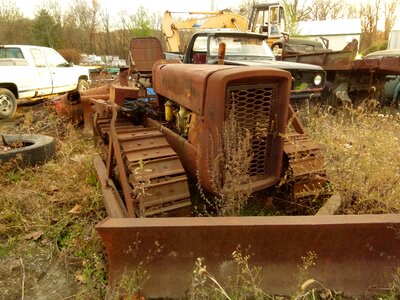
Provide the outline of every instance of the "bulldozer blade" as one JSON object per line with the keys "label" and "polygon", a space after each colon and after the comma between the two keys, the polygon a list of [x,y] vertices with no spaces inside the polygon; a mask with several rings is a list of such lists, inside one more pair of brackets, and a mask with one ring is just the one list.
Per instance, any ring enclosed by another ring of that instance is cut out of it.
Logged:
{"label": "bulldozer blade", "polygon": [[[392,276],[400,265],[400,215],[339,215],[335,216],[257,217],[139,218],[107,218],[97,225],[97,230],[103,240],[107,252],[110,283],[120,288],[118,282],[125,276],[131,276],[131,271],[145,270],[150,277],[141,288],[148,298],[182,298],[190,286],[196,259],[202,257],[209,272],[223,285],[228,276],[232,276],[238,267],[232,257],[232,253],[240,247],[242,254],[250,253],[249,267],[256,266],[262,268],[259,274],[260,287],[269,294],[278,294],[293,295],[306,280],[314,279],[327,288],[337,291],[342,291],[348,296],[371,299],[374,291],[370,287],[385,286],[393,280]],[[305,268],[303,258],[310,255],[310,251],[315,254],[315,265]],[[303,278],[297,277],[303,273]]]}

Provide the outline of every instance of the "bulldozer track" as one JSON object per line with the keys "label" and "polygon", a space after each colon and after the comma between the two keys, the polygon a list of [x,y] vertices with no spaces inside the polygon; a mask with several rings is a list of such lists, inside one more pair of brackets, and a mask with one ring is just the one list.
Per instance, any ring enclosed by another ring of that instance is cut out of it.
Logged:
{"label": "bulldozer track", "polygon": [[292,133],[286,137],[284,145],[284,152],[287,156],[289,165],[287,170],[288,174],[286,179],[290,181],[292,186],[292,197],[294,205],[300,205],[308,206],[312,202],[322,202],[331,196],[331,192],[327,187],[328,180],[326,177],[326,172],[324,166],[324,161],[322,151],[320,148],[311,138],[304,134]]}
{"label": "bulldozer track", "polygon": [[[141,126],[136,126],[127,120],[118,119],[115,124],[116,137],[123,161],[126,177],[132,191],[132,202],[136,216],[153,216],[166,215],[171,216],[190,215],[190,194],[188,186],[188,179],[179,157],[169,144],[164,134],[157,129]],[[327,187],[328,182],[325,171],[323,155],[319,146],[307,135],[300,133],[291,133],[285,138],[284,151],[287,161],[283,182],[290,188],[281,194],[287,204],[289,210],[311,212],[332,195]],[[109,117],[97,118],[96,125],[97,130],[104,141],[110,141],[111,121]]]}
{"label": "bulldozer track", "polygon": [[[135,214],[142,217],[163,215],[174,216],[189,215],[191,203],[187,177],[184,169],[177,154],[171,147],[167,141],[163,133],[153,128],[148,128],[141,126],[135,126],[127,121],[122,121],[118,120],[115,125],[116,138],[121,152],[128,181],[133,192],[132,198],[124,201],[132,201],[135,209]],[[96,126],[103,139],[107,136],[110,141],[109,133],[110,135],[111,120],[108,118],[98,118]]]}

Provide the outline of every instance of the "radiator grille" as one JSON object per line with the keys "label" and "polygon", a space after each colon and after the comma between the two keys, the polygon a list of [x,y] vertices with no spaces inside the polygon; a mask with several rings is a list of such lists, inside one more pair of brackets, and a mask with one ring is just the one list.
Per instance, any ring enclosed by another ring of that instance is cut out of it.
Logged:
{"label": "radiator grille", "polygon": [[269,160],[271,149],[271,134],[273,131],[273,125],[272,106],[273,102],[276,97],[276,84],[259,84],[255,85],[227,86],[227,99],[226,103],[225,120],[227,119],[232,109],[233,109],[235,119],[238,124],[239,130],[247,129],[251,134],[252,142],[251,146],[253,158],[250,166],[249,175],[252,176],[264,175],[268,174]]}

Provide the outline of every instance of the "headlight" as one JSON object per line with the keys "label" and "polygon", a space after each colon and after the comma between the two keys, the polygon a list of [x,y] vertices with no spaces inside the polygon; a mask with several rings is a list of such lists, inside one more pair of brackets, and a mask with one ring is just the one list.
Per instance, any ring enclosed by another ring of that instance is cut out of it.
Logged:
{"label": "headlight", "polygon": [[315,76],[313,82],[314,80],[314,85],[319,86],[322,82],[322,76],[319,74]]}

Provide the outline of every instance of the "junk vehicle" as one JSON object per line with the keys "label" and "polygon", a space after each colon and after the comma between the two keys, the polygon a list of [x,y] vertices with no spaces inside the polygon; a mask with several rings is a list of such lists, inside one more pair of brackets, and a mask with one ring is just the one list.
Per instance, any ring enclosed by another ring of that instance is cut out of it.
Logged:
{"label": "junk vehicle", "polygon": [[[288,36],[281,33],[284,27],[284,20],[283,5],[276,4],[253,4],[249,22],[242,16],[226,12],[197,19],[191,19],[184,21],[174,21],[169,11],[165,12],[162,28],[168,51],[164,53],[165,58],[170,59],[181,60],[185,63],[203,64],[207,63],[212,64],[217,62],[219,42],[228,43],[225,64],[232,65],[260,65],[287,70],[293,74],[292,95],[292,101],[316,98],[320,96],[325,83],[325,74],[322,68],[310,65],[277,62],[268,44],[272,44],[280,49],[282,48],[282,39],[287,40]],[[290,49],[295,49],[288,53],[298,53],[298,49],[305,45],[312,45],[313,52],[319,47],[320,43],[297,39],[291,39]],[[188,43],[181,43],[180,33],[185,29],[196,29]],[[258,30],[257,23],[261,19],[270,24],[267,31]],[[257,34],[253,32],[244,32],[246,23],[249,31],[258,31],[265,34]],[[284,49],[288,52],[289,42]]]}
{"label": "junk vehicle", "polygon": [[291,94],[291,99],[294,100],[310,99],[319,97],[324,86],[325,80],[325,72],[321,67],[309,64],[277,61],[269,46],[267,45],[264,35],[255,33],[221,30],[212,30],[208,31],[198,31],[192,37],[189,43],[184,57],[183,62],[189,64],[216,64],[218,61],[218,51],[220,43],[225,43],[226,47],[224,62],[225,65],[258,66],[281,69],[289,71],[292,75]]}
{"label": "junk vehicle", "polygon": [[360,59],[355,59],[358,48],[358,42],[354,40],[341,51],[333,51],[325,53],[312,53],[289,55],[282,55],[281,60],[285,61],[306,63],[321,66],[326,72],[326,84],[323,93],[323,97],[329,105],[335,106],[342,103],[347,104],[357,104],[365,99],[378,100],[382,106],[385,104],[384,87],[387,81],[394,75],[400,75],[400,56],[396,55],[388,56],[371,56]]}
{"label": "junk vehicle", "polygon": [[87,68],[72,65],[65,60],[58,52],[51,48],[45,47],[22,45],[2,45],[0,48],[0,118],[5,118],[10,117],[15,113],[17,106],[17,99],[35,99],[53,94],[62,93],[73,90],[81,90],[89,88],[89,73]]}
{"label": "junk vehicle", "polygon": [[[400,75],[387,75],[385,79],[385,83],[384,85],[383,92],[380,99],[383,105],[391,105],[400,108]],[[373,52],[365,56],[364,59],[374,59],[391,58],[395,58],[395,59],[400,57],[400,49],[389,49]],[[399,67],[400,69],[400,64]]]}
{"label": "junk vehicle", "polygon": [[247,30],[265,35],[268,43],[275,55],[281,54],[284,51],[292,54],[303,53],[324,52],[328,52],[329,41],[322,39],[322,42],[305,39],[296,37],[297,38],[290,37],[286,30],[287,23],[284,5],[279,2],[275,2],[273,3],[254,3],[252,6],[247,24]]}
{"label": "junk vehicle", "polygon": [[[321,66],[326,72],[326,84],[322,93],[322,97],[327,104],[334,106],[341,104],[357,104],[364,100],[377,100],[382,105],[389,104],[387,88],[394,85],[400,72],[400,60],[395,58],[379,57],[370,57],[355,60],[358,49],[358,41],[354,39],[340,51],[332,51],[329,47],[329,40],[323,38],[321,42],[289,37],[285,32],[285,13],[283,5],[278,3],[254,4],[248,21],[248,30],[262,33],[268,36],[268,42],[277,58],[282,61],[303,63]],[[391,42],[395,41],[394,33]]]}
{"label": "junk vehicle", "polygon": [[[109,272],[109,282],[124,295],[124,286],[118,283],[120,279],[136,280],[138,271],[143,270],[151,277],[140,287],[148,298],[183,298],[190,284],[196,258],[206,258],[207,270],[218,280],[231,276],[235,266],[230,254],[242,244],[243,249],[251,246],[252,262],[260,268],[261,287],[271,293],[294,293],[299,283],[291,277],[299,270],[299,258],[314,250],[319,259],[309,276],[335,289],[344,290],[352,295],[365,295],[365,290],[373,284],[383,284],[385,275],[400,263],[399,242],[394,228],[400,224],[400,218],[394,215],[376,216],[211,217],[191,217],[191,202],[196,200],[196,187],[190,189],[188,183],[198,181],[204,191],[216,194],[215,180],[224,185],[227,176],[211,177],[212,164],[221,172],[226,164],[215,159],[221,157],[220,142],[226,138],[228,124],[236,124],[234,131],[240,135],[250,137],[250,148],[245,156],[250,158],[246,174],[251,180],[238,180],[234,188],[238,191],[250,190],[260,200],[269,202],[271,198],[293,212],[314,214],[316,208],[330,196],[329,184],[325,174],[321,150],[304,132],[289,103],[292,75],[287,71],[266,67],[252,66],[183,64],[179,62],[153,61],[161,52],[154,38],[136,39],[131,44],[131,54],[140,83],[145,77],[152,85],[155,95],[150,95],[144,87],[129,87],[126,78],[121,77],[121,84],[109,87],[109,101],[103,100],[104,90],[86,91],[85,96],[93,95],[95,131],[104,149],[103,158],[95,157],[94,163],[109,217],[96,226],[106,248]],[[154,66],[152,72],[148,73],[148,65]],[[141,52],[144,47],[151,50]]]}
{"label": "junk vehicle", "polygon": [[[110,115],[103,117],[102,113],[106,110],[99,103],[95,103],[99,108],[95,117],[96,131],[115,148],[125,149],[121,156],[127,159],[123,164],[130,166],[129,174],[124,175],[123,168],[119,169],[119,179],[127,178],[127,182],[121,182],[125,197],[131,195],[135,180],[134,170],[142,163],[154,171],[145,174],[147,178],[163,182],[163,189],[159,184],[149,188],[149,198],[145,195],[143,201],[138,202],[134,199],[126,199],[127,212],[130,217],[144,210],[146,216],[164,213],[182,206],[190,206],[190,196],[187,187],[186,171],[192,176],[198,176],[205,190],[215,193],[211,185],[209,159],[217,154],[207,152],[210,148],[218,148],[218,136],[222,136],[224,123],[233,109],[240,130],[247,130],[252,134],[251,145],[253,159],[249,171],[251,183],[244,185],[254,192],[267,189],[276,185],[281,177],[283,165],[292,163],[291,169],[295,188],[290,190],[289,194],[296,198],[293,203],[317,194],[326,181],[323,170],[321,153],[318,147],[305,135],[300,123],[289,108],[288,97],[293,78],[289,72],[272,68],[255,66],[213,65],[171,63],[156,65],[150,76],[153,88],[157,96],[156,103],[145,109],[140,100],[148,97],[143,87],[130,96],[134,101],[131,115],[137,124],[122,123],[123,132],[127,134],[126,138],[119,136],[119,122],[110,125]],[[158,41],[154,38],[135,38],[131,44],[132,61],[141,62],[140,57],[134,57],[136,53],[135,45],[141,48],[147,44],[153,53]],[[286,142],[287,153],[284,154],[284,135],[290,117],[295,129]],[[107,135],[110,131],[115,125],[115,135],[107,139]],[[130,110],[118,99],[122,111]],[[175,191],[173,197],[167,193],[171,188]],[[140,78],[145,78],[138,63]],[[110,95],[110,100],[118,97]],[[167,162],[163,160],[171,155]],[[226,50],[232,45],[227,44]]]}

